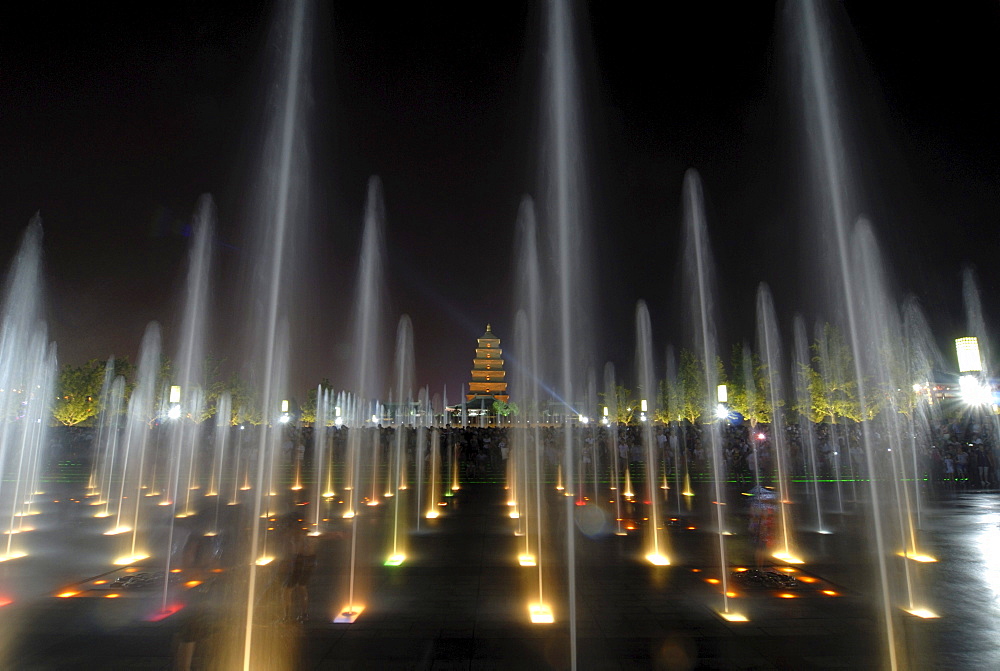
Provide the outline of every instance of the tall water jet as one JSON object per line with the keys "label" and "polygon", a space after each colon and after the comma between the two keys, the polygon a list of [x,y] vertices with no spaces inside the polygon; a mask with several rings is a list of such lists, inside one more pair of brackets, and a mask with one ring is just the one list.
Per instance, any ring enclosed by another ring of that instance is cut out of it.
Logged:
{"label": "tall water jet", "polygon": [[[354,308],[353,347],[353,364],[354,392],[359,400],[354,426],[347,436],[351,463],[351,534],[347,601],[335,617],[336,621],[353,622],[361,611],[363,596],[358,589],[358,552],[360,539],[358,534],[361,497],[365,488],[362,481],[362,467],[370,468],[373,487],[377,480],[377,456],[379,452],[379,438],[377,424],[370,431],[363,428],[371,413],[369,403],[380,396],[382,391],[379,364],[381,360],[380,338],[382,294],[382,263],[385,255],[382,233],[385,212],[381,184],[378,178],[374,176],[369,179]],[[371,454],[373,464],[363,464],[365,454]],[[365,445],[374,446],[374,449],[366,449]]]}
{"label": "tall water jet", "polygon": [[392,541],[386,564],[400,565],[405,558],[405,547],[406,529],[405,512],[402,508],[404,499],[402,492],[406,489],[404,476],[406,455],[405,445],[406,431],[405,420],[408,416],[411,403],[414,372],[414,357],[411,321],[406,314],[400,318],[397,330],[395,366],[395,384],[394,388],[398,405],[392,467],[388,469],[389,474],[386,492],[393,496]]}
{"label": "tall water jet", "polygon": [[[135,388],[129,398],[125,429],[125,441],[130,447],[126,452],[136,451],[138,462],[131,477],[122,479],[122,491],[128,490],[131,501],[129,516],[120,515],[116,528],[130,532],[127,544],[119,548],[118,557],[138,557],[147,555],[145,544],[149,542],[148,531],[141,522],[143,484],[146,480],[146,472],[157,457],[149,426],[149,418],[155,411],[157,383],[161,365],[161,346],[159,325],[153,321],[147,327],[140,346]],[[125,503],[125,496],[122,496],[122,507]]]}
{"label": "tall water jet", "polygon": [[[169,500],[172,517],[186,518],[196,513],[190,503],[195,461],[200,452],[201,418],[203,393],[201,380],[208,305],[208,274],[210,259],[214,209],[211,199],[203,195],[194,219],[194,230],[186,283],[184,308],[176,359],[176,376],[171,390],[168,435]],[[167,612],[170,588],[170,570],[172,566],[175,526],[171,521],[167,539],[161,609]],[[115,560],[115,564],[129,564],[138,560],[139,556],[122,556]],[[183,504],[179,503],[183,491]],[[183,477],[186,466],[187,478]]]}
{"label": "tall water jet", "polygon": [[[935,366],[941,360],[925,316],[916,299],[910,295],[904,301],[902,308],[902,331],[904,335],[904,343],[902,369],[903,377],[900,381],[901,411],[907,418],[907,432],[912,468],[913,496],[917,529],[923,528],[923,503],[924,493],[921,486],[924,480],[920,456],[931,443],[930,412],[931,393],[930,384]],[[912,544],[917,545],[915,537]]]}
{"label": "tall water jet", "polygon": [[809,349],[805,323],[801,315],[796,315],[793,324],[794,351],[793,386],[797,405],[799,409],[799,430],[805,442],[809,463],[809,469],[812,481],[813,497],[817,532],[823,534],[830,533],[824,524],[820,493],[820,479],[819,464],[811,403],[810,386],[812,369],[810,365]]}
{"label": "tall water jet", "polygon": [[[715,407],[714,398],[718,383],[716,333],[714,318],[714,296],[711,249],[708,241],[701,182],[696,170],[690,169],[685,174],[683,188],[683,200],[685,243],[685,276],[690,284],[691,310],[695,335],[695,345],[703,363],[704,387],[709,397],[705,399],[704,407]],[[721,614],[724,618],[737,616],[730,612],[726,544],[727,533],[724,510],[726,499],[724,489],[725,469],[722,444],[718,423],[714,422],[705,426],[709,436],[711,449],[718,546],[718,551],[723,601]]]}
{"label": "tall water jet", "polygon": [[[660,501],[661,497],[657,480],[658,461],[652,423],[644,419],[642,426],[642,438],[645,450],[645,472],[646,500],[649,506],[646,538],[645,559],[655,565],[668,565],[670,561],[666,537],[661,527],[660,512]],[[636,306],[636,364],[639,393],[643,396],[650,396],[654,391],[655,376],[653,371],[651,326],[647,306],[642,300]]]}
{"label": "tall water jet", "polygon": [[117,426],[119,415],[111,412],[102,411],[112,403],[112,385],[115,379],[114,370],[114,361],[111,357],[105,365],[103,382],[99,396],[98,428],[94,441],[95,446],[90,483],[88,487],[88,496],[93,495],[97,496],[97,500],[90,504],[95,506],[106,505],[109,497],[110,480],[108,470],[115,455],[114,444],[118,437],[113,428]]}
{"label": "tall water jet", "polygon": [[611,464],[611,484],[610,488],[613,492],[614,510],[616,525],[615,534],[621,536],[626,535],[622,525],[623,519],[621,505],[620,472],[620,462],[617,443],[618,418],[617,397],[615,391],[616,384],[614,364],[607,362],[604,369],[604,393],[606,402],[603,420],[607,433],[607,443],[605,447]]}
{"label": "tall water jet", "polygon": [[[42,233],[40,219],[36,216],[28,226],[7,277],[0,316],[0,416],[6,419],[0,423],[0,475],[0,513],[5,521],[6,538],[0,549],[0,563],[27,555],[27,549],[19,544],[14,521],[22,520],[38,489],[37,470],[31,464],[40,462],[48,422],[44,420],[52,397],[56,350],[47,343],[47,330],[42,320],[42,268],[41,249]],[[6,421],[11,416],[25,421]],[[8,474],[14,475],[12,480],[6,479]]]}
{"label": "tall water jet", "polygon": [[[804,116],[812,139],[808,144],[821,205],[824,229],[833,240],[834,276],[838,279],[840,302],[844,312],[848,341],[854,354],[854,373],[857,386],[857,396],[863,417],[869,404],[865,373],[861,361],[862,344],[861,323],[855,309],[855,300],[858,293],[851,263],[849,236],[854,213],[847,178],[849,173],[831,65],[831,42],[828,26],[821,22],[819,3],[813,0],[789,4],[790,14],[796,25],[796,35],[800,44],[800,60]],[[881,603],[881,624],[884,631],[889,667],[894,670],[907,664],[900,657],[901,647],[897,641],[891,594],[885,532],[876,477],[875,439],[868,422],[862,422],[863,450],[867,467],[879,590]]]}
{"label": "tall water jet", "polygon": [[663,392],[660,397],[665,406],[663,410],[669,421],[669,435],[670,453],[673,461],[674,489],[676,504],[676,515],[682,514],[682,500],[690,501],[689,478],[687,471],[686,449],[682,453],[681,438],[681,426],[679,409],[681,404],[681,396],[677,372],[677,363],[674,349],[672,345],[668,345],[665,354],[666,377],[663,381]]}
{"label": "tall water jet", "polygon": [[257,323],[260,327],[254,359],[259,367],[256,371],[263,422],[258,431],[255,473],[258,488],[254,491],[248,582],[243,620],[242,668],[247,671],[252,667],[254,614],[261,547],[260,517],[266,503],[270,509],[270,489],[264,486],[266,473],[273,472],[273,446],[277,443],[281,425],[274,426],[271,421],[286,384],[283,364],[287,359],[287,340],[281,342],[280,331],[294,294],[291,290],[289,252],[295,229],[304,219],[305,184],[304,173],[307,166],[308,146],[305,137],[301,102],[307,91],[309,24],[306,0],[295,0],[280,7],[276,35],[277,59],[275,96],[269,102],[260,191],[263,198],[259,212],[253,288],[254,308],[260,311]]}
{"label": "tall water jet", "polygon": [[[542,146],[548,151],[543,160],[545,207],[546,220],[551,232],[555,263],[552,294],[555,301],[556,336],[552,341],[558,349],[556,361],[556,390],[565,405],[561,464],[565,483],[576,483],[575,467],[577,434],[574,418],[578,415],[574,407],[581,389],[576,371],[586,370],[589,361],[586,338],[589,331],[585,296],[589,293],[583,269],[589,267],[587,232],[583,203],[583,186],[584,164],[579,75],[573,35],[573,9],[567,0],[549,0],[546,13],[543,86]],[[566,526],[565,530],[570,654],[570,668],[575,670],[577,665],[576,561],[575,548],[574,501],[566,496],[565,506]],[[535,621],[552,619],[551,612],[534,612]]]}
{"label": "tall water jet", "polygon": [[774,557],[790,563],[801,563],[793,545],[790,503],[788,452],[787,437],[782,407],[784,403],[784,387],[782,383],[782,346],[772,299],[769,288],[763,283],[758,287],[757,300],[757,314],[758,340],[767,380],[766,389],[772,412],[771,432],[775,459],[779,518],[780,546]]}
{"label": "tall water jet", "polygon": [[869,471],[869,480],[884,480],[891,478],[892,489],[883,486],[879,500],[872,501],[875,511],[883,514],[887,542],[897,542],[899,549],[894,552],[905,559],[896,571],[903,583],[904,611],[924,618],[928,610],[917,564],[923,563],[924,556],[917,551],[912,492],[906,482],[909,478],[907,452],[910,440],[904,441],[904,416],[912,399],[912,389],[909,385],[910,365],[905,361],[909,357],[895,300],[887,290],[881,254],[870,226],[862,220],[855,228],[853,270],[861,280],[856,298],[859,315],[862,319],[863,348],[859,355],[862,360],[873,390],[878,390],[885,406],[870,423],[878,428],[882,441],[878,444],[868,446],[869,462],[876,470]]}

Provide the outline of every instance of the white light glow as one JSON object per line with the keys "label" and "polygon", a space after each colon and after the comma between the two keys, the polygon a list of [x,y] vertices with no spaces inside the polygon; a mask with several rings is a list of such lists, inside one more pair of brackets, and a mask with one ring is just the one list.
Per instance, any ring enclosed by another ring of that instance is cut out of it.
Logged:
{"label": "white light glow", "polygon": [[549,624],[554,623],[554,616],[549,606],[545,604],[531,604],[529,607],[529,611],[530,621],[535,624]]}
{"label": "white light glow", "polygon": [[978,341],[977,337],[963,337],[955,340],[956,351],[960,373],[978,372],[982,372],[982,363]]}

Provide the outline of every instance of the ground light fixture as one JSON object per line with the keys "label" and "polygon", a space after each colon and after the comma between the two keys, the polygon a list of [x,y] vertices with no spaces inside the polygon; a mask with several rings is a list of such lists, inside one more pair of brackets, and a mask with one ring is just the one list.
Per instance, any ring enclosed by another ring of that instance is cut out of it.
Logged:
{"label": "ground light fixture", "polygon": [[349,624],[354,623],[364,610],[365,606],[356,604],[352,605],[349,604],[342,609],[334,619],[334,623],[345,623]]}
{"label": "ground light fixture", "polygon": [[554,616],[550,607],[546,604],[539,603],[529,604],[529,615],[531,623],[536,624],[549,624],[554,623]]}

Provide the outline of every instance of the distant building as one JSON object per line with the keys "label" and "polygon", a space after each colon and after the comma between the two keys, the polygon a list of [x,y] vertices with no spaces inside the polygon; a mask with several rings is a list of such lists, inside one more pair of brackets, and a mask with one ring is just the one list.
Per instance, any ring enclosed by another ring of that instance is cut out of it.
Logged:
{"label": "distant building", "polygon": [[471,373],[472,378],[466,396],[466,406],[483,408],[489,410],[494,401],[508,402],[506,374],[503,367],[502,351],[500,347],[500,339],[495,336],[488,323],[485,333],[477,339],[477,345]]}

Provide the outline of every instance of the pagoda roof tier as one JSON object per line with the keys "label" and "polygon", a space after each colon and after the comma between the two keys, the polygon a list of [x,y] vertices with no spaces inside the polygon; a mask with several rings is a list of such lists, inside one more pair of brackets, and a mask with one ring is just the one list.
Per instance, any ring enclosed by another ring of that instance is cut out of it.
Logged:
{"label": "pagoda roof tier", "polygon": [[477,359],[479,358],[473,360],[474,366],[478,369],[483,366],[488,366],[492,368],[492,369],[501,370],[503,366],[504,361],[501,359]]}
{"label": "pagoda roof tier", "polygon": [[504,378],[506,371],[500,370],[475,369],[471,371],[473,378]]}
{"label": "pagoda roof tier", "polygon": [[497,348],[478,348],[475,350],[477,358],[498,358],[502,355],[502,351],[499,347]]}
{"label": "pagoda roof tier", "polygon": [[466,406],[470,405],[475,401],[491,401],[497,400],[503,402],[508,402],[509,396],[505,394],[484,394],[480,395],[472,394],[466,394]]}
{"label": "pagoda roof tier", "polygon": [[501,392],[506,390],[507,384],[504,382],[471,382],[469,385],[469,391],[485,392],[488,393],[492,391],[496,391]]}

